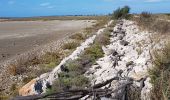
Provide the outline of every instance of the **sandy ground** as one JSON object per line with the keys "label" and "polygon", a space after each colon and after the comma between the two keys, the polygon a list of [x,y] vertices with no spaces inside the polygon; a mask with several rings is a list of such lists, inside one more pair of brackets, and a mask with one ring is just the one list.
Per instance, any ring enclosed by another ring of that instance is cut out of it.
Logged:
{"label": "sandy ground", "polygon": [[14,21],[4,22],[0,22],[0,62],[1,62],[10,58],[16,55],[20,55],[22,53],[30,50],[34,48],[57,40],[62,39],[66,36],[70,35],[73,33],[80,31],[84,28],[89,27],[93,24],[94,21],[82,20],[68,20],[62,21],[58,20],[55,20],[51,21]]}

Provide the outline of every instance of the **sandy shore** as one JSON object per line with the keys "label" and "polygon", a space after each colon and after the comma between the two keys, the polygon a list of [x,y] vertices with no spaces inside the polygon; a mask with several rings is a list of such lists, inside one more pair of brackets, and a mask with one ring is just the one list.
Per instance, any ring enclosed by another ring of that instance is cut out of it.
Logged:
{"label": "sandy shore", "polygon": [[73,33],[80,31],[84,28],[89,27],[95,23],[91,23],[94,21],[82,20],[68,20],[62,21],[58,20],[54,20],[52,21],[14,21],[4,22],[0,22],[0,62],[1,62],[10,58],[14,56],[19,55],[34,48],[48,43],[62,39],[66,36],[70,35]]}

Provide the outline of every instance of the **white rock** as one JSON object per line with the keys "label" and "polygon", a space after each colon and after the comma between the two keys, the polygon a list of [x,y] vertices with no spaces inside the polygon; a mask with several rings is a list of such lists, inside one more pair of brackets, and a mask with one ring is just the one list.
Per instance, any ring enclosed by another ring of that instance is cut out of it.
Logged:
{"label": "white rock", "polygon": [[150,97],[151,93],[150,93],[152,88],[152,84],[150,82],[150,78],[147,78],[145,82],[144,81],[145,87],[142,88],[141,95],[141,100],[150,100]]}

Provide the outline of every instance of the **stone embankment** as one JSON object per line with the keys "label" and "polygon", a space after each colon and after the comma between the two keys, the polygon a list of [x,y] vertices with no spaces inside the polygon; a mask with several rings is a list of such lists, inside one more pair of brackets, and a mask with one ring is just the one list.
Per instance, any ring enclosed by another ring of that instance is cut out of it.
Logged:
{"label": "stone embankment", "polygon": [[92,85],[104,82],[115,77],[119,77],[119,80],[115,80],[111,82],[111,84],[104,87],[102,88],[106,88],[115,90],[122,86],[122,85],[127,84],[132,81],[132,84],[127,88],[121,88],[119,91],[112,93],[112,98],[116,98],[120,100],[124,100],[125,99],[127,94],[129,95],[127,96],[133,95],[137,95],[137,97],[142,99],[143,100],[148,100],[152,86],[149,81],[151,80],[148,76],[148,69],[152,67],[151,56],[150,51],[154,48],[156,48],[156,45],[152,45],[155,43],[152,43],[150,37],[151,33],[145,32],[140,32],[138,28],[134,22],[125,20],[123,20],[118,22],[116,26],[115,25],[114,30],[111,34],[111,36],[110,40],[111,44],[106,46],[107,47],[102,47],[105,54],[105,56],[104,57],[97,60],[97,64],[93,65],[86,73],[86,76],[92,79],[91,83]]}
{"label": "stone embankment", "polygon": [[[156,48],[161,47],[161,45],[156,43],[152,41],[150,37],[153,33],[139,31],[138,26],[132,21],[124,20],[120,20],[122,21],[118,21],[111,34],[110,35],[110,45],[104,46],[102,48],[105,56],[97,60],[95,64],[85,73],[85,76],[91,79],[91,84],[92,86],[96,84],[102,83],[115,77],[118,77],[118,79],[113,81],[108,85],[107,85],[102,88],[105,88],[113,90],[118,90],[109,94],[112,94],[107,98],[101,98],[105,100],[109,99],[124,100],[127,98],[139,99],[139,98],[143,100],[149,100],[150,92],[152,86],[150,83],[150,79],[148,75],[148,69],[152,67],[151,55],[151,51]],[[77,59],[80,54],[84,51],[84,49],[89,47],[94,41],[95,37],[103,32],[105,28],[98,30],[97,34],[89,38],[69,56],[61,61],[61,62],[52,72],[48,73],[46,73],[37,78],[33,80],[29,83],[24,86],[19,92],[21,96],[36,94],[44,93],[48,87],[48,86],[52,84],[55,79],[58,78],[58,74],[59,72],[60,74],[62,65],[66,63],[67,61],[71,59],[72,60]],[[123,86],[126,84],[130,84],[125,87]],[[112,23],[112,21],[110,21],[108,25]]]}

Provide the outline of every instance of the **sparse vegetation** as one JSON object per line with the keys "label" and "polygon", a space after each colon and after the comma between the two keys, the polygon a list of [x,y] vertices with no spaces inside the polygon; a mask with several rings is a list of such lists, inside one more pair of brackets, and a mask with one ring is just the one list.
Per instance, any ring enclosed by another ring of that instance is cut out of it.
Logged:
{"label": "sparse vegetation", "polygon": [[103,57],[104,54],[102,49],[102,45],[107,45],[109,42],[109,36],[111,30],[110,29],[106,29],[103,34],[100,34],[100,36],[96,37],[95,43],[90,47],[85,50],[83,54],[80,55],[79,59],[67,62],[64,66],[63,64],[64,70],[59,74],[59,77],[53,85],[51,90],[54,91],[62,91],[70,89],[77,89],[84,88],[89,86],[89,82],[90,80],[83,75],[90,66],[95,63],[95,61],[99,58]]}
{"label": "sparse vegetation", "polygon": [[139,18],[136,19],[136,20],[138,24],[142,29],[151,31],[156,32],[162,34],[166,34],[170,33],[170,22],[165,21],[167,20],[162,20],[158,18],[154,15],[148,12],[142,12],[139,17]]}
{"label": "sparse vegetation", "polygon": [[89,85],[89,79],[87,78],[83,75],[86,70],[89,67],[95,62],[95,60],[103,56],[103,52],[100,45],[95,44],[90,47],[91,48],[86,49],[84,53],[80,56],[80,58],[76,60],[70,61],[66,64],[65,63],[64,67],[66,70],[59,74],[59,77],[53,85],[52,87],[52,91],[61,91],[71,89],[77,89],[84,88]]}
{"label": "sparse vegetation", "polygon": [[56,81],[52,87],[52,91],[61,91],[71,89],[76,89],[83,88],[87,86],[89,81],[88,82],[88,78],[87,78],[82,74],[86,71],[84,71],[84,67],[82,63],[78,60],[76,60],[68,62],[65,66],[64,64],[65,69],[69,70],[67,71],[63,71],[63,72],[59,74],[59,77]]}
{"label": "sparse vegetation", "polygon": [[153,62],[154,65],[153,68],[149,70],[149,73],[151,78],[151,82],[153,86],[152,92],[151,95],[151,99],[154,100],[169,100],[170,98],[170,51],[169,53],[170,49],[170,43],[168,43],[161,51],[157,52],[155,50],[154,54],[153,59],[154,57]]}

